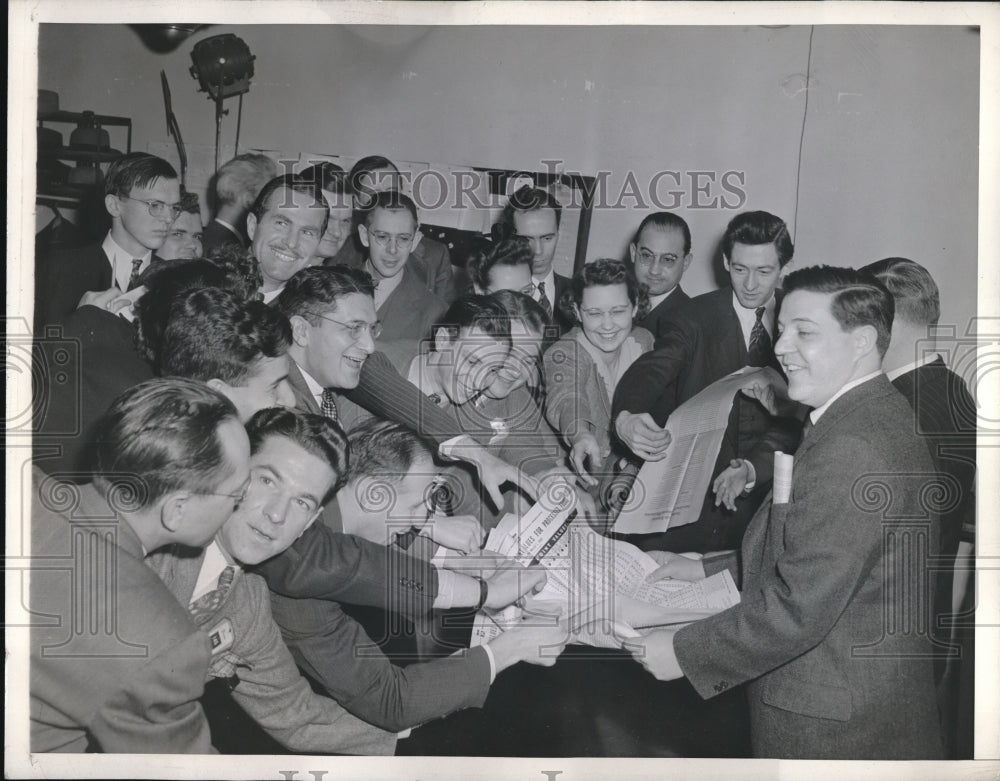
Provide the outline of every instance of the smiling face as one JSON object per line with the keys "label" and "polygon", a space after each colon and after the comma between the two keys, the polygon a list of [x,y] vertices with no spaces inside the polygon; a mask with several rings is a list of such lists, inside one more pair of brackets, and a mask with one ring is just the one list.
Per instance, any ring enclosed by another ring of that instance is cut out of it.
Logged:
{"label": "smiling face", "polygon": [[401,273],[417,239],[417,225],[408,209],[384,209],[376,206],[369,225],[359,225],[359,233],[362,244],[368,249],[371,266],[377,278],[386,279],[392,278]]}
{"label": "smiling face", "polygon": [[864,343],[860,339],[861,328],[846,332],[832,314],[831,307],[833,295],[797,289],[783,298],[778,319],[779,337],[775,345],[775,352],[788,378],[788,394],[790,398],[814,408],[822,406],[847,383],[868,372],[867,366],[861,369],[859,362],[866,352]]}
{"label": "smiling face", "polygon": [[159,257],[166,260],[179,259],[192,259],[202,257],[203,248],[202,241],[203,227],[200,214],[189,212],[181,212],[170,228],[165,241],[157,253]]}
{"label": "smiling face", "polygon": [[777,250],[774,244],[751,245],[737,243],[732,246],[731,258],[724,258],[724,266],[729,273],[732,286],[739,302],[744,308],[753,309],[766,304],[771,298],[780,279],[781,271]]}
{"label": "smiling face", "polygon": [[179,180],[159,177],[144,187],[133,187],[127,198],[111,195],[105,196],[105,205],[112,218],[112,238],[126,251],[137,257],[144,255],[147,251],[161,249],[174,218],[169,209],[161,209],[161,216],[152,216],[148,202],[155,202],[177,206],[181,199]]}
{"label": "smiling face", "polygon": [[685,241],[683,231],[673,228],[663,229],[655,225],[648,225],[642,232],[635,243],[630,244],[630,254],[638,282],[647,285],[650,297],[667,293],[679,284],[683,274],[691,263],[691,255],[684,252]]}
{"label": "smiling face", "polygon": [[323,194],[329,205],[329,216],[327,228],[317,249],[317,255],[325,258],[334,256],[341,248],[351,234],[353,200],[350,195],[339,194],[324,190]]}
{"label": "smiling face", "polygon": [[436,335],[436,351],[440,354],[452,353],[451,359],[438,364],[439,380],[441,386],[452,405],[460,405],[466,403],[478,395],[492,384],[507,358],[511,346],[504,340],[499,340],[476,327],[462,329],[457,340],[451,342],[445,329],[439,329]]}
{"label": "smiling face", "polygon": [[246,497],[219,531],[218,541],[227,553],[242,564],[251,565],[260,563],[281,553],[293,544],[319,515],[323,500],[335,483],[337,477],[332,467],[325,461],[306,450],[292,439],[276,435],[267,437],[250,457],[250,482]]}
{"label": "smiling face", "polygon": [[272,292],[281,288],[288,279],[311,262],[316,252],[323,233],[323,223],[326,216],[326,210],[318,205],[310,195],[282,187],[276,190],[269,196],[266,210],[259,220],[251,213],[247,218],[247,230],[252,242],[253,256],[258,260],[261,273],[264,280],[263,292]]}
{"label": "smiling face", "polygon": [[520,318],[513,318],[511,322],[511,333],[512,347],[504,363],[497,372],[493,381],[484,391],[485,396],[495,399],[504,399],[519,388],[527,386],[536,387],[540,383],[538,366],[542,350],[543,334],[532,331]]}
{"label": "smiling face", "polygon": [[513,219],[516,235],[526,238],[533,253],[532,274],[536,279],[543,279],[551,270],[558,239],[558,225],[555,210],[551,208],[543,208],[531,211],[514,211]]}
{"label": "smiling face", "polygon": [[316,325],[311,325],[303,317],[293,316],[292,323],[296,346],[302,357],[303,368],[324,388],[351,389],[357,386],[364,361],[376,348],[369,329],[365,329],[358,339],[354,339],[345,324],[365,323],[374,324],[377,320],[372,297],[359,293],[351,293],[337,299],[335,308],[323,313],[325,317],[318,317]]}
{"label": "smiling face", "polygon": [[621,284],[592,286],[584,289],[581,304],[575,307],[584,334],[588,341],[602,351],[610,353],[618,350],[630,334],[637,307],[629,299],[626,283]]}

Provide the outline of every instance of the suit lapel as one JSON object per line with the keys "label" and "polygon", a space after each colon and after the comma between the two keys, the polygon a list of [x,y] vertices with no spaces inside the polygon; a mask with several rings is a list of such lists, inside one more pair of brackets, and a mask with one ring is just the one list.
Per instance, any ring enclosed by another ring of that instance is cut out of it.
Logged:
{"label": "suit lapel", "polygon": [[299,368],[291,358],[289,358],[289,372],[288,379],[294,394],[297,408],[304,411],[315,414],[322,414],[322,410],[320,409],[305,380]]}

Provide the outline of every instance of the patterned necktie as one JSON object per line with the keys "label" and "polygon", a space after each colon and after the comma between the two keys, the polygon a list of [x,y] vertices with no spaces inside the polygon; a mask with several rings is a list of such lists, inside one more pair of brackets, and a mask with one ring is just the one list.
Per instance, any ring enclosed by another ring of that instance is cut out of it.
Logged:
{"label": "patterned necktie", "polygon": [[765,366],[770,363],[772,355],[772,345],[770,337],[762,322],[765,306],[756,308],[756,321],[751,331],[748,350],[749,366]]}
{"label": "patterned necktie", "polygon": [[338,414],[336,402],[336,392],[331,389],[325,389],[322,394],[321,403],[321,408],[323,415],[334,421],[338,421]]}
{"label": "patterned necktie", "polygon": [[192,602],[188,608],[197,626],[201,626],[208,622],[225,601],[233,582],[236,569],[234,565],[229,565],[221,572],[216,588]]}
{"label": "patterned necktie", "polygon": [[538,302],[544,311],[549,321],[551,321],[553,316],[553,311],[552,306],[548,299],[546,294],[544,281],[536,283],[536,289],[538,293]]}
{"label": "patterned necktie", "polygon": [[142,258],[132,259],[132,268],[126,292],[130,291],[139,285],[140,269],[143,262]]}

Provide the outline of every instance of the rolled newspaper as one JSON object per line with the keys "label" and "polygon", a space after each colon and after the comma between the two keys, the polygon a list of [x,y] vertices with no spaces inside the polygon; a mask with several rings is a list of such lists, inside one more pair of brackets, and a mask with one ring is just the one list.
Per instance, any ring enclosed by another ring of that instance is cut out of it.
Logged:
{"label": "rolled newspaper", "polygon": [[792,484],[793,462],[793,456],[780,451],[775,451],[772,496],[772,504],[784,504],[790,501]]}

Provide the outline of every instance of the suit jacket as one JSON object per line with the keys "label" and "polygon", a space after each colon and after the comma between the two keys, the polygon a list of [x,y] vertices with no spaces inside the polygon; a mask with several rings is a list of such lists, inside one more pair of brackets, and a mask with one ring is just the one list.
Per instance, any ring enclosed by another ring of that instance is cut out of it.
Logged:
{"label": "suit jacket", "polygon": [[[123,318],[94,306],[85,306],[75,310],[60,320],[61,334],[59,340],[40,340],[36,345],[36,365],[46,370],[34,373],[36,398],[43,398],[47,403],[36,406],[33,446],[37,465],[48,473],[73,482],[89,481],[91,468],[86,454],[92,443],[92,426],[120,393],[154,376],[152,368],[134,349],[134,326]],[[56,351],[68,347],[70,362],[59,361]]]}
{"label": "suit jacket", "polygon": [[942,757],[926,621],[928,615],[927,552],[936,550],[939,519],[920,499],[935,475],[925,447],[913,431],[911,410],[882,374],[837,398],[806,436],[795,455],[791,501],[785,504],[764,503],[747,530],[742,549],[742,599],[739,605],[677,631],[674,647],[681,669],[704,699],[747,681],[754,756],[795,758],[934,759]]}
{"label": "suit jacket", "polygon": [[[944,647],[950,642],[951,630],[950,623],[942,618],[953,613],[953,564],[961,539],[974,541],[976,504],[975,493],[977,412],[975,403],[961,378],[947,367],[942,359],[938,358],[897,377],[891,382],[906,398],[914,412],[917,433],[927,444],[936,469],[946,483],[945,501],[941,508],[941,539],[940,552],[950,566],[935,576],[935,619],[932,623],[933,633]],[[946,656],[942,655],[935,659],[935,673],[939,679],[944,673]]]}
{"label": "suit jacket", "polygon": [[[336,503],[331,501],[324,509],[321,522],[315,523],[285,552],[255,567],[254,571],[263,576],[272,591],[292,597],[315,597],[378,607],[413,617],[425,615],[430,611],[438,591],[437,571],[429,562],[410,556],[395,548],[387,548],[356,536],[341,533],[343,526]],[[296,401],[296,408],[315,414],[321,414],[297,366],[291,361],[289,379]]]}
{"label": "suit jacket", "polygon": [[416,726],[430,719],[441,717],[461,708],[482,706],[490,687],[490,665],[484,648],[465,649],[454,655],[401,668],[393,665],[355,620],[346,614],[336,602],[319,599],[292,599],[272,594],[272,609],[285,641],[299,666],[322,690],[356,716],[374,725],[393,732]]}
{"label": "suit jacket", "polygon": [[[428,236],[424,235],[408,259],[407,264],[424,288],[449,304],[457,295],[454,280],[454,271],[448,249],[444,244]],[[325,260],[325,265],[346,265],[353,268],[363,269],[366,253],[359,240],[356,228],[351,237],[332,258]]]}
{"label": "suit jacket", "polygon": [[[660,321],[660,335],[653,350],[640,357],[630,368],[617,386],[611,417],[614,421],[621,411],[648,412],[662,426],[675,408],[715,381],[747,365],[748,355],[741,327],[732,303],[733,290],[729,286],[696,297],[676,308]],[[718,475],[735,458],[746,458],[756,469],[757,482],[751,495],[738,500],[736,513],[715,505],[711,487],[706,495],[699,521],[637,542],[643,547],[679,551],[704,551],[738,547],[744,529],[765,496],[773,473],[773,451],[792,452],[798,443],[801,427],[799,421],[771,416],[754,400],[738,394],[735,399],[713,474]],[[772,355],[771,367],[779,368]]]}
{"label": "suit jacket", "polygon": [[217,248],[228,246],[243,248],[247,246],[247,240],[243,235],[239,235],[213,218],[204,228],[202,238],[203,254],[206,258]]}
{"label": "suit jacket", "polygon": [[[185,609],[145,562],[139,538],[91,485],[72,486],[55,482],[36,469],[32,474],[32,576],[28,606],[38,619],[31,628],[30,703],[32,752],[84,752],[89,744],[107,753],[210,753],[210,731],[199,703],[211,657],[208,636],[197,631]],[[86,632],[75,628],[86,619]]]}
{"label": "suit jacket", "polygon": [[660,335],[661,325],[670,315],[674,311],[692,299],[678,286],[669,295],[647,313],[646,316],[636,321],[635,325],[642,327],[651,332],[657,339]]}
{"label": "suit jacket", "polygon": [[[333,700],[315,694],[300,673],[271,615],[269,591],[262,578],[254,574],[239,572],[225,600],[202,627],[211,640],[213,653],[209,676],[226,679],[236,675],[239,681],[232,690],[232,697],[258,724],[289,750],[314,754],[392,754],[397,736],[356,719]],[[204,559],[204,552],[174,547],[149,557],[149,564],[181,603],[189,605]]]}
{"label": "suit jacket", "polygon": [[75,310],[83,294],[89,291],[107,290],[113,283],[113,273],[110,260],[102,248],[104,238],[100,242],[83,247],[55,252],[37,264],[35,284],[35,333],[41,335],[45,326],[56,324]]}
{"label": "suit jacket", "polygon": [[378,309],[377,314],[382,324],[382,333],[379,338],[379,348],[390,360],[398,371],[404,372],[418,352],[422,341],[431,337],[431,329],[448,307],[447,303],[429,290],[411,267],[413,260],[412,256],[404,266],[400,282]]}

